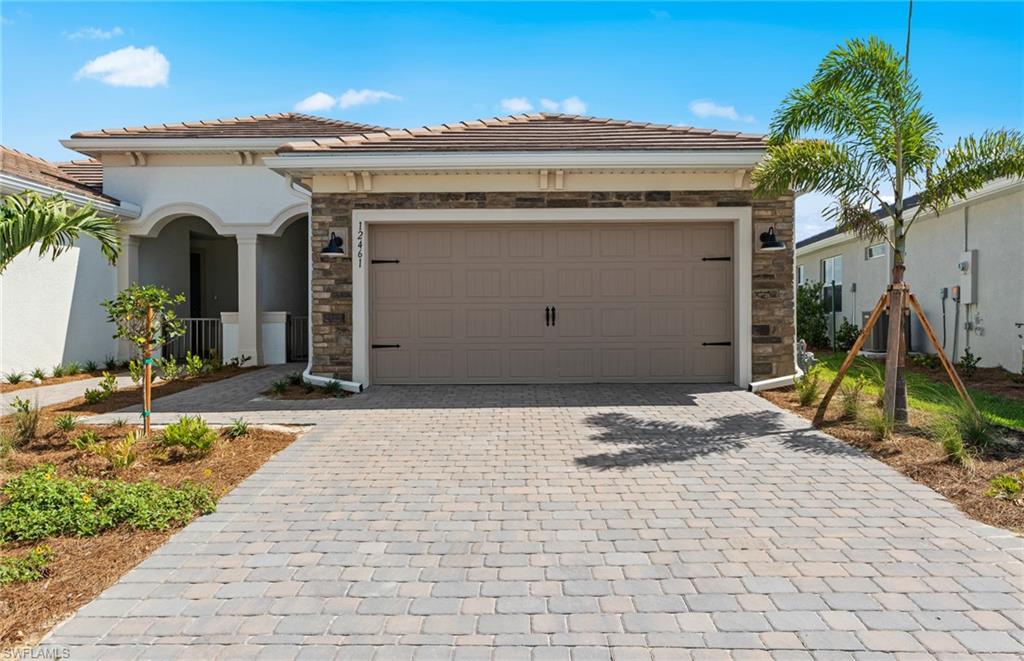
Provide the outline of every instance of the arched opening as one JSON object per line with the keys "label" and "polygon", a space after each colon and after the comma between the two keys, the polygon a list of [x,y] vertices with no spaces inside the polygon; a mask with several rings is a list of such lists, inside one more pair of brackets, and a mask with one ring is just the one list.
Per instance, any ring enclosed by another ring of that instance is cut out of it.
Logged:
{"label": "arched opening", "polygon": [[308,353],[308,214],[302,213],[288,220],[275,235],[261,235],[259,239],[259,297],[260,309],[265,313],[286,313],[286,353],[288,361],[306,361]]}

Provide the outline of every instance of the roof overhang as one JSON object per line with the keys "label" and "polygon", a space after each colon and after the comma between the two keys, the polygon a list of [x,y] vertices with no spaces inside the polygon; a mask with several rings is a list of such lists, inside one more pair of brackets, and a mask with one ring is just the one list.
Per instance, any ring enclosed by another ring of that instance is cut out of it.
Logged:
{"label": "roof overhang", "polygon": [[53,187],[25,178],[6,173],[0,172],[0,191],[4,194],[19,194],[25,191],[31,191],[43,195],[50,196],[59,194],[69,201],[82,206],[89,205],[102,214],[127,219],[139,218],[142,208],[134,204],[122,201],[116,204],[109,201]]}
{"label": "roof overhang", "polygon": [[277,172],[297,175],[347,171],[422,171],[547,169],[752,169],[763,157],[764,149],[740,150],[672,151],[608,151],[450,152],[328,153],[306,152],[283,153],[264,159],[266,166]]}
{"label": "roof overhang", "polygon": [[284,144],[297,141],[308,140],[308,137],[240,138],[193,138],[91,137],[89,138],[70,138],[59,141],[63,146],[78,152],[91,156],[107,153],[143,152],[150,153],[235,153],[241,151],[248,151],[272,153]]}

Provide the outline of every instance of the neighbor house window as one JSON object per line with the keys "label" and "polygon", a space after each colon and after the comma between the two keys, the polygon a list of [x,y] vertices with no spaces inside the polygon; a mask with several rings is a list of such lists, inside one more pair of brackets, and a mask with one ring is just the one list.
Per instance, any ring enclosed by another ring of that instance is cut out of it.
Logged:
{"label": "neighbor house window", "polygon": [[869,260],[875,258],[885,256],[888,252],[887,247],[888,248],[887,244],[883,243],[868,246],[865,250],[865,259]]}
{"label": "neighbor house window", "polygon": [[821,273],[823,285],[823,300],[825,311],[830,314],[833,310],[833,297],[836,305],[834,309],[837,313],[842,311],[842,256],[834,256],[821,260]]}
{"label": "neighbor house window", "polygon": [[805,267],[802,265],[798,265],[796,273],[797,282],[797,286],[802,285],[806,282],[805,275]]}

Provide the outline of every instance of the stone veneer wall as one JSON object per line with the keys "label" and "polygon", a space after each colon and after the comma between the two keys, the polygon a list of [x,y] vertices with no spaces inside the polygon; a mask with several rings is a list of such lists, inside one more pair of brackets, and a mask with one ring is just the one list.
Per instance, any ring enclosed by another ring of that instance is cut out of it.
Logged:
{"label": "stone veneer wall", "polygon": [[[314,193],[312,203],[312,254],[313,270],[311,322],[313,326],[313,373],[349,380],[352,375],[352,259],[322,256],[319,252],[328,241],[330,228],[351,227],[352,210],[359,209],[572,208],[602,208],[752,206],[754,255],[752,262],[752,371],[754,380],[790,375],[794,372],[794,201],[791,195],[769,200],[754,199],[750,191],[557,192],[418,193]],[[758,226],[763,223],[774,224],[778,238],[786,243],[787,251],[758,253]]]}

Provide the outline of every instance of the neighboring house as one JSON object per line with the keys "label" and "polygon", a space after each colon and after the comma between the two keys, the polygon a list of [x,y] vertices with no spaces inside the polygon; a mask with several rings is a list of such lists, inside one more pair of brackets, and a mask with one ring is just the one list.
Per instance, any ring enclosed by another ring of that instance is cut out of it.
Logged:
{"label": "neighboring house", "polygon": [[[1015,373],[1021,371],[1024,309],[1024,181],[994,181],[949,207],[940,215],[924,212],[911,229],[907,239],[906,278],[951,359],[958,359],[967,347],[981,359],[981,366],[1000,366]],[[831,307],[831,280],[836,282],[837,319],[846,319],[860,327],[890,281],[892,258],[887,242],[862,240],[853,235],[829,230],[796,243],[797,285],[804,281],[824,281],[826,309]],[[911,351],[935,353],[915,315],[911,328]],[[917,197],[910,197],[905,204],[913,213]],[[960,287],[958,305],[954,288]]]}
{"label": "neighboring house", "polygon": [[[227,359],[242,353],[263,364],[308,358],[311,374],[345,380],[349,388],[381,383],[700,382],[748,383],[793,374],[793,195],[771,200],[753,200],[748,174],[764,153],[764,138],[758,135],[564,115],[530,114],[399,131],[289,113],[206,122],[78,133],[62,144],[102,162],[103,193],[140,205],[138,218],[124,221],[125,247],[111,292],[132,282],[155,283],[187,294],[181,313],[189,320],[190,334],[178,347],[204,349],[215,343]],[[758,237],[773,226],[784,250],[763,250]]]}

